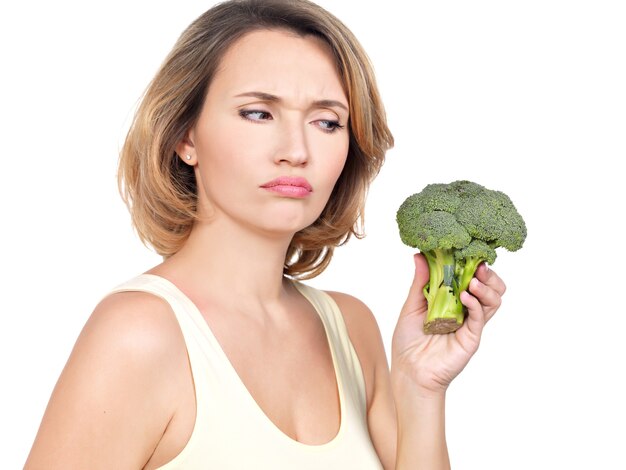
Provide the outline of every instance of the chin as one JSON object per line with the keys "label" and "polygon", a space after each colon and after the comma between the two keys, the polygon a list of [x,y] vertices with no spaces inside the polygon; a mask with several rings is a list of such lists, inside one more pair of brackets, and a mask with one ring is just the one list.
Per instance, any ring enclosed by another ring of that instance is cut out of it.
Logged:
{"label": "chin", "polygon": [[304,214],[300,211],[298,214],[281,211],[281,213],[277,213],[266,219],[266,223],[262,224],[264,230],[271,233],[288,236],[292,236],[296,233],[308,227],[314,223],[320,215],[318,214]]}
{"label": "chin", "polygon": [[279,236],[292,237],[298,232],[306,228],[311,225],[314,221],[310,223],[289,224],[285,223],[267,224],[262,228],[263,231],[274,236]]}

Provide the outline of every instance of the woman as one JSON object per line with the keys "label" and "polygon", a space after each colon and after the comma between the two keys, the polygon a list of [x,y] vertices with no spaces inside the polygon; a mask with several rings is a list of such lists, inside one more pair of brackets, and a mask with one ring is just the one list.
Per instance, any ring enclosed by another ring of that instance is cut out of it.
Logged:
{"label": "woman", "polygon": [[421,329],[426,306],[422,291],[429,275],[423,258],[417,254],[415,277],[394,333],[390,372],[376,321],[364,304],[345,294],[320,292],[294,279],[315,277],[328,265],[334,248],[356,234],[367,188],[393,142],[367,57],[352,34],[333,16],[307,0],[233,0],[210,9],[184,32],[147,90],[128,135],[120,159],[119,183],[140,237],[164,256],[164,262],[113,290],[96,307],[80,335],[52,396],[25,468],[166,468],[359,468],[449,468],[444,429],[445,389],[477,349],[483,325],[497,310],[505,284],[483,266],[462,299],[469,312],[468,322],[453,335],[425,337]]}

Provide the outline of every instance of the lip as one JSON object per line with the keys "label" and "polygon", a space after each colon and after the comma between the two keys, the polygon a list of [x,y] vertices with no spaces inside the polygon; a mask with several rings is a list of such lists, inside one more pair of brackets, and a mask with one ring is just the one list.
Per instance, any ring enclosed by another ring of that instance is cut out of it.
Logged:
{"label": "lip", "polygon": [[261,185],[262,188],[286,197],[301,198],[307,197],[313,190],[312,186],[310,184],[305,178],[299,177],[282,176]]}

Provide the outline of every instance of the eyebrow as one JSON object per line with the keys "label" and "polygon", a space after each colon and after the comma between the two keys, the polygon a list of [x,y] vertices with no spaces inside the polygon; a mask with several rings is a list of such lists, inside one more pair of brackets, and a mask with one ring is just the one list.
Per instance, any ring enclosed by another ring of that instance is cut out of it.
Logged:
{"label": "eyebrow", "polygon": [[[273,102],[278,102],[282,101],[280,97],[264,92],[253,91],[236,95],[236,97],[254,97],[264,101]],[[315,106],[324,107],[339,107],[349,112],[348,108],[342,102],[335,100],[323,99],[325,100],[318,100],[311,103]]]}

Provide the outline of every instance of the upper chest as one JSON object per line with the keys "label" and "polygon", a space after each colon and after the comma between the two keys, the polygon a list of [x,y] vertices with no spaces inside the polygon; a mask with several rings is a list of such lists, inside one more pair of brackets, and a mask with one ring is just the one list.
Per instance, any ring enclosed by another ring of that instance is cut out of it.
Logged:
{"label": "upper chest", "polygon": [[309,303],[295,302],[290,308],[289,317],[280,322],[261,322],[248,316],[207,314],[206,319],[227,360],[243,386],[259,408],[275,426],[292,439],[312,444],[328,442],[336,435],[340,422],[340,406],[335,364],[331,348],[322,319]]}

